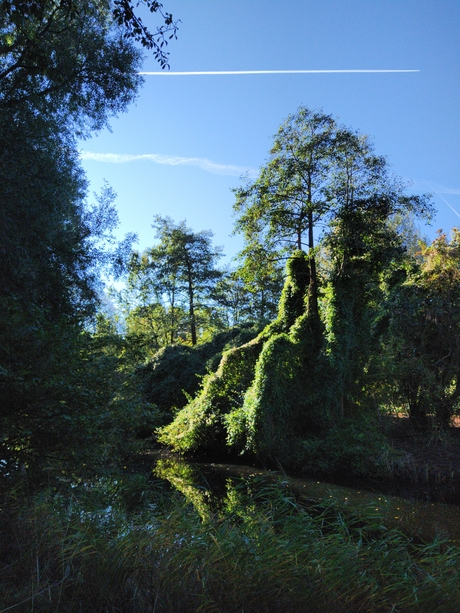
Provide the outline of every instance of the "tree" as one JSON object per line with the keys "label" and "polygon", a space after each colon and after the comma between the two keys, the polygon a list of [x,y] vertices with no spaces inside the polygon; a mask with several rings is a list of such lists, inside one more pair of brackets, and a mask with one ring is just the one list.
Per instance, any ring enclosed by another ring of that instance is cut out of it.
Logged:
{"label": "tree", "polygon": [[84,427],[97,423],[96,409],[100,411],[106,396],[87,387],[95,383],[97,369],[90,374],[89,346],[84,339],[83,330],[95,312],[98,297],[100,268],[110,264],[117,255],[113,250],[105,251],[104,244],[116,222],[112,190],[105,188],[92,208],[85,201],[86,181],[79,165],[73,141],[53,132],[52,123],[40,117],[22,123],[8,122],[8,115],[0,117],[0,133],[3,138],[0,153],[0,208],[2,212],[0,235],[0,455],[3,467],[10,473],[19,462],[34,467],[58,457],[67,460],[77,456],[76,447],[95,438]]}
{"label": "tree", "polygon": [[365,406],[370,396],[367,392],[370,358],[378,349],[378,336],[374,324],[384,297],[381,287],[382,274],[393,266],[400,264],[404,251],[400,237],[388,222],[395,204],[383,195],[370,198],[351,200],[344,204],[331,224],[331,231],[325,239],[324,245],[329,257],[329,272],[324,291],[325,352],[327,356],[327,370],[333,383],[324,395],[324,406],[328,408],[335,421],[339,421],[352,414],[356,406]]}
{"label": "tree", "polygon": [[460,231],[454,227],[450,243],[441,230],[431,245],[422,248],[420,254],[421,262],[409,269],[403,282],[392,288],[385,306],[389,324],[388,332],[383,338],[386,352],[391,361],[396,392],[401,403],[407,406],[410,419],[416,424],[425,427],[432,425],[444,428],[449,426],[453,414],[458,410],[460,392]]}
{"label": "tree", "polygon": [[213,295],[213,301],[217,304],[222,322],[225,327],[229,327],[247,322],[255,322],[265,325],[276,317],[278,303],[283,283],[283,273],[280,267],[268,259],[264,267],[260,266],[258,261],[247,258],[241,266],[233,270],[226,271],[216,286],[216,290]]}
{"label": "tree", "polygon": [[392,214],[399,210],[415,210],[420,212],[426,205],[425,199],[414,196],[404,197],[404,185],[395,177],[390,174],[385,158],[376,154],[369,138],[338,124],[330,115],[300,106],[296,114],[290,115],[280,127],[274,138],[269,160],[255,181],[235,190],[236,231],[242,232],[246,240],[246,250],[253,256],[258,250],[265,255],[269,252],[274,257],[297,250],[307,251],[310,263],[310,308],[313,313],[318,313],[318,280],[315,248],[318,243],[318,228],[325,234],[329,223],[339,215],[341,209],[354,201],[379,196],[392,200],[393,206]]}
{"label": "tree", "polygon": [[[204,380],[202,390],[161,434],[161,440],[180,449],[216,449],[226,442],[235,450],[294,464],[318,443],[312,437],[326,438],[335,426],[340,428],[345,418],[363,421],[363,411],[369,408],[364,393],[370,354],[376,343],[373,326],[379,295],[380,275],[402,252],[400,241],[388,222],[398,211],[430,212],[429,200],[426,196],[407,195],[401,182],[390,174],[385,159],[376,155],[368,138],[338,125],[331,117],[302,108],[282,125],[276,136],[270,159],[254,182],[236,191],[237,227],[245,233],[247,253],[270,253],[273,259],[285,253],[291,253],[287,263],[286,279],[279,304],[277,318],[253,341],[224,355],[219,369]],[[318,243],[328,260],[320,288],[317,268]],[[314,242],[318,227],[323,231],[319,243]]]}
{"label": "tree", "polygon": [[318,313],[318,296],[314,234],[314,229],[326,210],[326,186],[333,160],[336,125],[333,117],[301,107],[295,115],[291,115],[280,127],[275,136],[268,163],[263,167],[256,181],[236,190],[235,212],[239,215],[235,228],[244,234],[250,251],[260,250],[260,245],[265,245],[265,250],[281,254],[286,251],[293,253],[293,249],[303,250],[306,237],[310,264],[310,308],[317,319]]}
{"label": "tree", "polygon": [[128,267],[130,271],[127,287],[115,293],[121,328],[120,332],[124,337],[129,349],[138,353],[138,361],[143,361],[162,347],[176,343],[178,339],[186,337],[188,320],[187,311],[178,304],[173,291],[175,301],[173,307],[169,302],[170,294],[167,287],[162,288],[159,281],[145,267],[148,262],[144,257],[139,261],[134,253]]}
{"label": "tree", "polygon": [[[145,48],[153,51],[154,57],[160,64],[162,68],[169,68],[168,59],[169,53],[164,52],[164,47],[168,45],[168,41],[176,37],[179,21],[174,21],[172,13],[163,11],[163,5],[156,0],[144,0],[136,3],[136,8],[131,0],[115,0],[113,6],[112,13],[118,25],[124,27],[126,31],[126,35],[138,42]],[[153,34],[144,24],[141,18],[137,13],[136,9],[142,3],[148,9],[150,13],[159,13],[161,16],[165,25],[157,26]]]}
{"label": "tree", "polygon": [[[94,59],[88,45],[89,39],[83,34],[90,31],[96,36],[95,43],[102,43],[101,50],[109,58],[113,50],[107,37],[108,30],[140,43],[144,48],[150,49],[163,68],[168,67],[168,54],[163,50],[170,39],[177,36],[178,22],[174,20],[172,14],[164,11],[162,4],[154,0],[144,0],[137,3],[143,5],[151,12],[161,16],[164,25],[157,26],[154,34],[145,26],[131,0],[56,0],[0,0],[0,82],[8,84],[10,93],[15,88],[24,90],[33,85],[34,93],[41,92],[41,96],[47,96],[49,92],[67,86],[80,77],[79,87],[83,89],[97,81],[104,89],[106,98],[111,77],[103,84],[99,76],[90,75],[91,63]],[[122,38],[115,36],[117,45],[130,49],[132,45],[123,45]],[[64,62],[69,53],[75,58],[74,64]],[[118,68],[107,62],[106,71]],[[64,67],[68,72],[61,72]],[[69,43],[74,43],[66,48]]]}
{"label": "tree", "polygon": [[283,267],[277,257],[262,245],[249,245],[236,257],[239,264],[234,273],[238,279],[241,279],[246,296],[246,304],[243,312],[247,318],[266,324],[276,318],[277,308],[283,285],[284,279]]}
{"label": "tree", "polygon": [[133,99],[141,81],[137,73],[140,67],[141,53],[115,27],[103,4],[84,0],[75,5],[64,1],[56,5],[46,1],[41,8],[34,3],[30,3],[30,11],[36,10],[36,16],[26,20],[19,10],[5,11],[0,26],[0,108],[15,117],[27,108],[55,122],[55,129],[70,132],[77,129],[83,134],[106,125],[108,117],[125,109]]}
{"label": "tree", "polygon": [[[84,131],[105,125],[111,115],[126,108],[135,95],[139,82],[137,74],[141,57],[139,52],[114,23],[107,4],[83,0],[77,4],[63,0],[57,3],[40,0],[20,3],[3,0],[0,21],[0,135],[2,162],[1,208],[3,219],[0,246],[3,252],[3,296],[13,295],[44,309],[51,306],[62,314],[85,309],[94,299],[94,282],[96,275],[92,262],[97,260],[94,241],[100,232],[104,233],[115,211],[106,206],[91,214],[85,207],[86,182],[79,161],[75,140],[75,130]],[[104,208],[106,218],[100,217]]]}
{"label": "tree", "polygon": [[192,345],[196,345],[198,338],[198,329],[202,320],[201,313],[210,307],[207,301],[211,299],[212,293],[222,273],[214,267],[221,256],[221,248],[212,246],[212,232],[204,231],[196,233],[186,226],[185,221],[175,224],[171,218],[156,215],[153,226],[156,230],[156,237],[160,242],[140,256],[135,253],[131,266],[131,284],[142,292],[150,291],[150,295],[155,297],[156,304],[163,304],[164,311],[169,317],[169,339],[172,344],[180,333],[179,321],[182,310],[187,309],[187,321]]}
{"label": "tree", "polygon": [[82,451],[85,438],[92,439],[96,431],[90,424],[98,423],[97,411],[107,410],[108,398],[105,392],[90,389],[97,378],[98,367],[91,371],[91,352],[84,333],[97,305],[99,267],[111,261],[120,264],[126,249],[104,254],[103,243],[116,222],[112,193],[106,188],[93,209],[86,202],[86,181],[80,165],[75,136],[106,125],[111,115],[125,109],[137,92],[141,54],[122,28],[115,23],[109,2],[32,0],[23,2],[2,0],[0,15],[0,205],[2,221],[0,229],[0,452],[1,468],[10,471],[21,462],[31,467],[59,458],[68,459]]}
{"label": "tree", "polygon": [[421,259],[421,249],[427,246],[429,241],[426,237],[422,236],[421,231],[418,225],[414,211],[403,211],[401,210],[391,216],[388,222],[389,227],[401,238],[401,244],[405,251],[406,256],[410,259],[416,260]]}

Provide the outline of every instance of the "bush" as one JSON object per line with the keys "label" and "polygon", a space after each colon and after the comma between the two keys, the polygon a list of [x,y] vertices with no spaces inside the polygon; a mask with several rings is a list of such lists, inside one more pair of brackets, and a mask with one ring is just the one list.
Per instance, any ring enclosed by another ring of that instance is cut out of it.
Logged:
{"label": "bush", "polygon": [[162,411],[170,411],[174,408],[181,408],[186,405],[190,397],[196,394],[202,382],[202,378],[209,372],[215,372],[219,365],[223,352],[235,347],[240,346],[254,338],[261,330],[256,324],[247,324],[219,333],[209,342],[192,347],[185,345],[170,345],[159,350],[149,362],[138,369],[137,374],[142,382],[143,390],[146,400],[154,404]]}
{"label": "bush", "polygon": [[384,436],[379,431],[376,423],[362,415],[358,418],[348,419],[333,427],[325,437],[303,440],[298,449],[298,467],[303,473],[330,476],[340,475],[342,479],[346,476],[350,478],[357,477],[373,477],[386,476],[386,464],[380,460],[388,450],[388,444]]}

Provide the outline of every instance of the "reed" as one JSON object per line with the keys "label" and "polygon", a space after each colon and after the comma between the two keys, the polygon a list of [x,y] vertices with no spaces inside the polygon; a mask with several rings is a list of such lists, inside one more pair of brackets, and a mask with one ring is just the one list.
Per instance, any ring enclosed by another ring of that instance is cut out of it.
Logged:
{"label": "reed", "polygon": [[98,613],[238,613],[287,613],[376,612],[453,613],[460,610],[460,588],[458,580],[459,549],[446,541],[438,540],[428,543],[417,543],[400,532],[387,527],[381,514],[371,507],[350,511],[333,501],[310,509],[300,508],[286,488],[262,483],[235,487],[229,484],[224,501],[204,517],[180,495],[145,479],[134,477],[123,482],[101,482],[74,489],[71,495],[48,491],[29,499],[19,491],[4,497],[1,508],[0,549],[1,578],[0,612],[25,613],[87,612]]}

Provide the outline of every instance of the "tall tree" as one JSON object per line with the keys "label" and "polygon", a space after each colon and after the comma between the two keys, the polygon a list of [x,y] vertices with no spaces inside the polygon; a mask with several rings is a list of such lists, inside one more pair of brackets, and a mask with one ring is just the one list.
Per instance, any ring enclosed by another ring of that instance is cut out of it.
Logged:
{"label": "tall tree", "polygon": [[266,324],[275,318],[277,313],[277,307],[283,283],[283,271],[268,260],[265,267],[258,266],[259,262],[255,260],[246,259],[242,266],[231,271],[227,271],[217,285],[214,298],[222,313],[222,320],[226,327],[248,322]]}
{"label": "tall tree", "polygon": [[283,262],[262,245],[248,245],[238,256],[239,265],[234,272],[236,278],[241,279],[245,293],[246,302],[243,312],[247,319],[264,323],[271,321],[276,317],[279,300],[284,282],[283,267]]}
{"label": "tall tree", "polygon": [[391,214],[402,209],[420,210],[424,205],[424,198],[404,197],[404,187],[399,180],[390,173],[385,158],[376,154],[369,138],[339,124],[329,115],[300,106],[296,114],[290,115],[275,135],[268,162],[263,166],[257,179],[235,190],[236,230],[242,232],[246,240],[246,251],[251,254],[269,252],[275,257],[298,250],[307,251],[309,260],[309,307],[313,319],[319,319],[318,304],[319,283],[316,264],[319,233],[327,234],[328,225],[339,215],[341,210],[352,205],[353,201],[380,197],[392,202]]}
{"label": "tall tree", "polygon": [[211,231],[193,232],[184,221],[177,224],[170,218],[156,215],[153,226],[156,230],[156,238],[160,241],[157,245],[148,250],[141,256],[135,254],[131,269],[131,284],[140,288],[144,285],[152,289],[158,300],[162,300],[169,315],[170,323],[170,342],[174,342],[179,331],[177,315],[186,307],[188,314],[188,324],[192,346],[197,343],[200,320],[200,309],[205,308],[222,273],[216,269],[216,264],[221,255],[221,248],[213,246],[211,241],[213,235]]}
{"label": "tall tree", "polygon": [[[105,264],[110,257],[102,253],[100,243],[111,229],[115,220],[111,206],[112,193],[103,193],[98,204],[91,210],[84,201],[86,184],[73,144],[51,130],[50,122],[37,117],[24,124],[5,121],[3,115],[0,120],[0,131],[4,139],[0,154],[0,206],[2,214],[0,237],[0,458],[9,472],[19,462],[31,466],[58,457],[69,459],[84,434],[84,424],[90,424],[88,416],[98,404],[94,395],[84,388],[91,378],[86,370],[85,345],[82,333],[84,324],[94,312],[97,299],[98,266]],[[95,400],[91,407],[88,401],[91,396]]]}
{"label": "tall tree", "polygon": [[381,274],[399,262],[404,252],[400,237],[388,223],[394,204],[390,199],[380,196],[371,198],[351,200],[344,204],[331,224],[331,230],[323,243],[328,252],[330,269],[325,289],[325,352],[328,356],[327,365],[333,384],[325,395],[329,402],[329,409],[335,421],[353,415],[354,406],[366,404],[366,386],[367,368],[371,354],[378,350],[378,339],[373,325],[383,298],[381,287]]}
{"label": "tall tree", "polygon": [[[100,243],[115,224],[111,190],[104,192],[98,205],[92,209],[86,203],[86,181],[80,164],[75,138],[107,124],[110,117],[126,108],[138,91],[141,53],[129,37],[129,25],[117,25],[116,5],[104,0],[25,0],[1,0],[0,5],[0,204],[2,222],[0,232],[0,468],[19,463],[38,464],[53,456],[70,456],[76,452],[97,402],[91,403],[90,398],[97,398],[86,387],[94,378],[85,367],[92,361],[87,352],[83,329],[97,304],[97,266],[110,258],[102,255]],[[123,11],[132,5],[125,1],[121,6]]]}
{"label": "tall tree", "polygon": [[22,14],[22,8],[2,11],[0,25],[0,110],[19,113],[26,108],[33,109],[43,117],[52,118],[61,130],[77,129],[83,134],[106,125],[108,117],[125,109],[134,96],[142,80],[137,73],[140,69],[141,53],[123,34],[115,25],[103,3],[80,0],[77,4],[62,2],[25,3],[26,15]]}
{"label": "tall tree", "polygon": [[[368,138],[339,125],[329,116],[301,108],[280,127],[267,163],[255,181],[236,191],[237,228],[245,234],[247,254],[270,253],[272,258],[288,252],[287,276],[279,304],[278,317],[252,342],[224,356],[218,371],[205,380],[202,391],[164,431],[161,439],[182,449],[214,448],[225,441],[236,449],[294,462],[305,452],[300,439],[326,432],[342,421],[340,417],[352,417],[364,407],[369,409],[363,392],[370,351],[375,343],[372,326],[379,295],[380,273],[401,253],[400,242],[388,222],[397,212],[410,210],[416,213],[430,212],[429,199],[424,196],[407,195],[401,182],[390,173],[385,158],[376,155]],[[317,265],[318,244],[327,258],[320,292]]]}
{"label": "tall tree", "polygon": [[331,116],[301,107],[296,114],[288,117],[275,136],[268,163],[262,167],[259,177],[254,182],[235,190],[236,198],[235,211],[239,216],[236,223],[236,229],[244,234],[251,252],[263,243],[268,251],[280,253],[307,249],[309,253],[310,271],[310,308],[314,317],[318,318],[318,293],[316,267],[314,229],[326,210],[326,186],[333,160],[336,124]]}
{"label": "tall tree", "polygon": [[[82,101],[91,90],[95,94],[97,88],[105,100],[109,100],[109,88],[113,88],[111,102],[115,104],[121,92],[120,86],[135,76],[127,72],[123,75],[120,69],[122,65],[109,61],[123,53],[133,54],[134,50],[129,39],[136,41],[146,48],[151,50],[163,68],[168,67],[168,55],[164,48],[170,39],[176,36],[178,22],[173,19],[172,14],[164,11],[162,4],[154,0],[142,0],[135,6],[144,5],[152,13],[160,16],[163,23],[152,32],[145,25],[131,0],[0,0],[0,80],[3,90],[8,92],[7,100],[10,106],[26,99],[45,99],[59,90],[66,90],[69,101],[82,106]],[[104,80],[102,64],[106,72]],[[105,57],[105,62],[101,63],[101,57]]]}

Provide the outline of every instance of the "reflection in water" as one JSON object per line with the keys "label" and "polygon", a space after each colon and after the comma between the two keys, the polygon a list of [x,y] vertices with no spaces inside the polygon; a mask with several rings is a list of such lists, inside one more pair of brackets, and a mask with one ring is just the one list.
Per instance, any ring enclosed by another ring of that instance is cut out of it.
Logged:
{"label": "reflection in water", "polygon": [[158,461],[153,472],[159,478],[170,482],[173,487],[184,495],[185,499],[195,507],[203,521],[207,521],[211,518],[212,514],[209,502],[210,494],[210,490],[199,484],[200,478],[199,472],[195,469],[191,465],[181,461],[169,458]]}
{"label": "reflection in water", "polygon": [[[380,517],[388,527],[399,527],[403,533],[426,540],[431,540],[436,537],[446,537],[460,544],[460,508],[446,504],[414,501],[392,496],[383,496],[375,493],[337,486],[309,479],[291,478],[279,473],[243,466],[219,464],[191,464],[179,459],[169,458],[157,461],[154,473],[160,478],[169,481],[173,487],[183,494],[188,502],[194,505],[203,520],[207,521],[218,511],[235,514],[241,512],[241,484],[250,489],[262,487],[262,483],[267,481],[281,485],[280,492],[287,489],[292,491],[298,504],[303,507],[311,508],[328,503],[356,512],[375,513],[376,519]],[[246,517],[251,514],[251,509],[246,509]]]}

